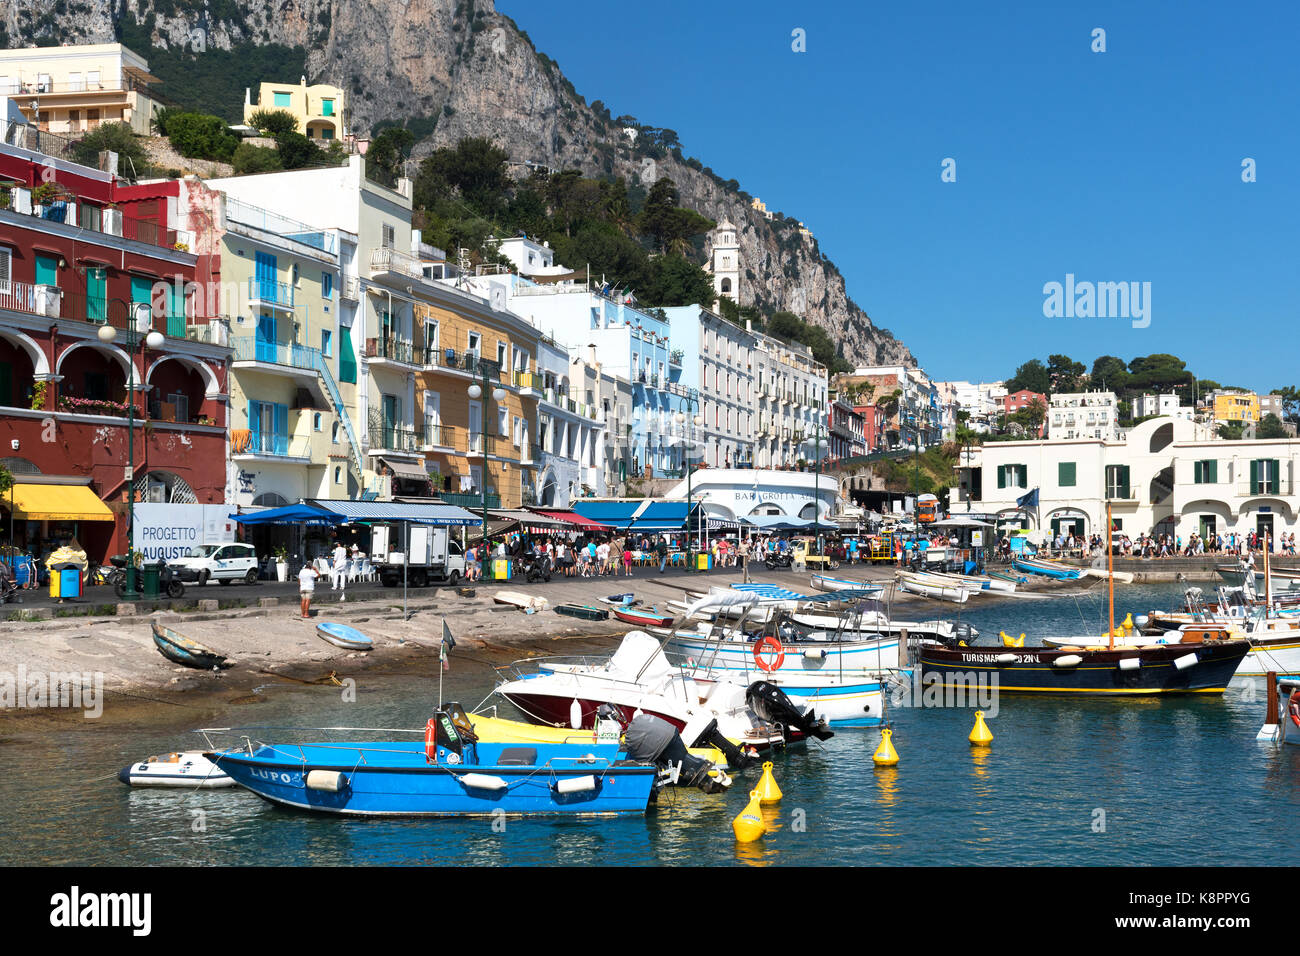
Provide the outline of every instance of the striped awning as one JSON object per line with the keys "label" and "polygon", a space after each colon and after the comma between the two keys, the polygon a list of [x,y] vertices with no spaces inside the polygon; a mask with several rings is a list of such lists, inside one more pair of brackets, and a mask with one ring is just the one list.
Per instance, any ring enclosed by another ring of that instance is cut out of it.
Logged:
{"label": "striped awning", "polygon": [[590,519],[571,510],[548,510],[536,509],[534,514],[541,517],[558,521],[565,525],[565,530],[571,530],[575,528],[588,531],[607,532],[613,530],[611,526]]}
{"label": "striped awning", "polygon": [[421,504],[397,502],[314,499],[308,503],[325,510],[339,514],[348,522],[408,522],[440,526],[461,526],[482,524],[482,518],[458,506],[446,504]]}
{"label": "striped awning", "polygon": [[568,531],[572,529],[571,525],[563,521],[525,510],[505,509],[488,509],[490,517],[516,522],[526,530],[533,533],[550,533],[556,531]]}

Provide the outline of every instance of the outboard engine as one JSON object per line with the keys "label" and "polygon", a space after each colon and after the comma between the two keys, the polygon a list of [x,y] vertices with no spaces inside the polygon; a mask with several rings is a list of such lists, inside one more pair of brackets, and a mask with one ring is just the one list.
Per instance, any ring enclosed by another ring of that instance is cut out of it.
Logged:
{"label": "outboard engine", "polygon": [[723,792],[730,784],[730,778],[711,762],[690,754],[673,725],[659,717],[641,713],[628,724],[624,737],[625,748],[630,759],[654,764],[664,771],[672,772],[672,781],[678,785],[696,787],[707,793]]}
{"label": "outboard engine", "polygon": [[719,750],[726,756],[729,767],[734,771],[742,770],[759,763],[760,758],[755,754],[747,753],[727,739],[718,729],[717,719],[712,719],[688,746],[698,748],[711,746]]}
{"label": "outboard engine", "polygon": [[763,720],[799,730],[820,740],[827,740],[834,736],[824,718],[818,718],[812,708],[805,713],[800,712],[785,692],[775,685],[767,681],[757,681],[749,685],[746,691],[746,703]]}

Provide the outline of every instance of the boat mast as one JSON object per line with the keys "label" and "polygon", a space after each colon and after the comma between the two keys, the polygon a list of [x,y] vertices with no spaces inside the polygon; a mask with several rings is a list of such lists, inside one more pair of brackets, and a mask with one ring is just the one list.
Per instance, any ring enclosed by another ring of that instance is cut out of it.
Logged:
{"label": "boat mast", "polygon": [[1108,500],[1107,507],[1107,532],[1105,541],[1107,560],[1109,607],[1109,630],[1108,635],[1109,649],[1113,650],[1114,646],[1115,621],[1114,604],[1113,548],[1112,540],[1113,536],[1111,506]]}
{"label": "boat mast", "polygon": [[1264,535],[1264,561],[1265,583],[1265,612],[1264,616],[1266,620],[1271,605],[1271,577],[1269,561],[1269,533],[1266,531]]}

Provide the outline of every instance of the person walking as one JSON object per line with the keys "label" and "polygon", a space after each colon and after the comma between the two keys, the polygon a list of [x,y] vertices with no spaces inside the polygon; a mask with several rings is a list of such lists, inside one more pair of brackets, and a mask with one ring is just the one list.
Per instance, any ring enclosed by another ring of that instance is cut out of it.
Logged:
{"label": "person walking", "polygon": [[665,570],[668,557],[668,547],[666,535],[661,535],[655,545],[655,551],[658,557],[659,571],[662,574]]}
{"label": "person walking", "polygon": [[302,619],[310,619],[310,606],[318,573],[310,564],[305,564],[299,574],[299,579],[301,610]]}
{"label": "person walking", "polygon": [[336,540],[332,555],[331,574],[332,590],[339,592],[339,601],[345,601],[345,588],[347,576],[348,556],[347,551],[340,542]]}

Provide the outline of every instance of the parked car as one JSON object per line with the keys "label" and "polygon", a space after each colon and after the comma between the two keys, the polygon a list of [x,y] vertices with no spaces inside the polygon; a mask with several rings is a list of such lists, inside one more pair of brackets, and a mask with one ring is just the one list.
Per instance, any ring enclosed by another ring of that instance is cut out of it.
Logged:
{"label": "parked car", "polygon": [[254,548],[250,545],[234,543],[218,545],[200,545],[192,548],[188,555],[170,560],[168,565],[183,581],[205,584],[210,580],[216,580],[225,585],[238,579],[250,584],[256,583],[258,575],[258,561]]}

